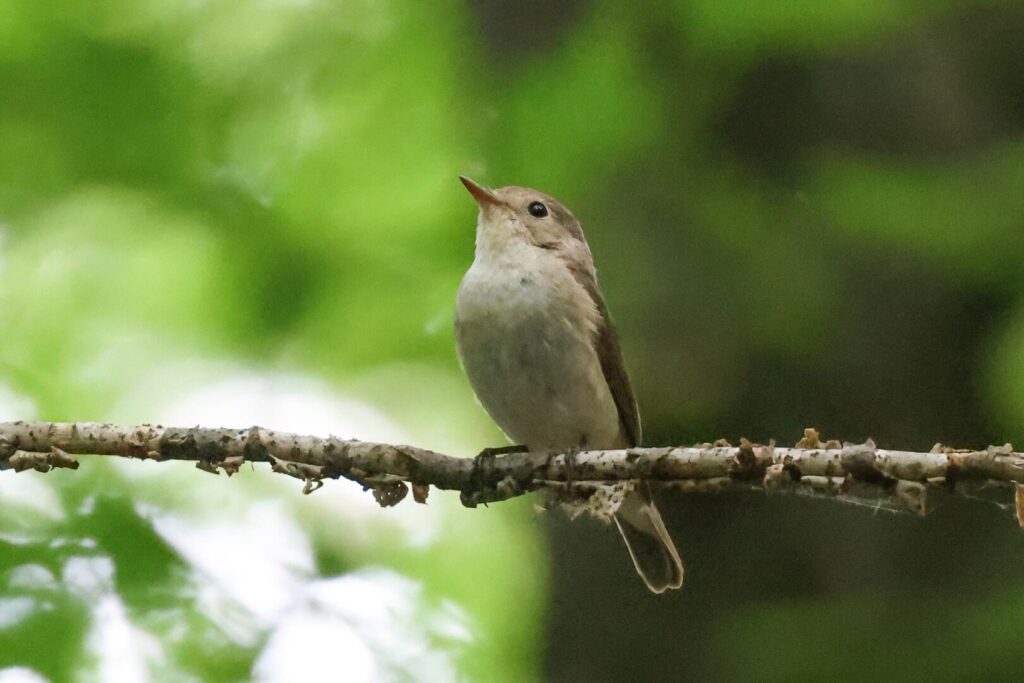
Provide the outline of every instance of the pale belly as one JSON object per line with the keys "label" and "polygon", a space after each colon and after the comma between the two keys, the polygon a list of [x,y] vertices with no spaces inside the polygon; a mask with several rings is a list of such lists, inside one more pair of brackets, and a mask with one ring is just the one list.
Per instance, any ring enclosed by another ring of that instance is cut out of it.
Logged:
{"label": "pale belly", "polygon": [[570,304],[584,293],[570,275],[551,286],[542,285],[537,274],[526,269],[514,271],[504,270],[497,276],[485,276],[475,268],[467,273],[458,292],[456,311],[456,343],[462,364],[482,406],[514,443],[527,445],[531,450],[565,449],[579,447],[608,448],[624,446],[616,407],[590,338],[585,309]]}

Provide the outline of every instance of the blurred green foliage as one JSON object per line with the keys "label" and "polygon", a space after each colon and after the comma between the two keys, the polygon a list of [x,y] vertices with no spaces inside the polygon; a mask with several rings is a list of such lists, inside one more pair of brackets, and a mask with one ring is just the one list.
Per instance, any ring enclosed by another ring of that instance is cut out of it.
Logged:
{"label": "blurred green foliage", "polygon": [[[0,9],[0,411],[11,419],[265,423],[418,444],[465,455],[502,441],[463,381],[451,347],[454,289],[472,257],[474,210],[455,177],[538,187],[567,201],[586,226],[639,395],[649,443],[791,436],[812,423],[831,436],[923,449],[938,441],[975,446],[1024,437],[1024,61],[1024,10],[1010,2],[664,0],[637,6],[605,0],[550,2],[367,0],[7,1]],[[307,498],[260,469],[223,482],[178,466],[87,461],[78,473],[0,475],[0,667],[24,666],[51,680],[280,680],[283,671],[346,679],[601,680],[621,675],[755,679],[1007,676],[1011,662],[993,643],[1014,651],[1020,583],[990,569],[1021,559],[1021,541],[984,528],[946,561],[976,576],[962,603],[923,599],[941,616],[901,618],[936,578],[894,549],[965,533],[953,514],[921,527],[891,527],[849,513],[770,500],[785,529],[751,526],[747,502],[678,502],[674,522],[692,569],[684,592],[649,602],[608,530],[536,520],[527,501],[472,512],[436,493],[428,506],[379,511],[340,483]],[[850,561],[831,563],[830,523],[858,538],[858,557],[890,576],[880,596],[850,589]],[[736,568],[716,576],[708,567],[744,562],[739,550],[774,532],[758,560],[783,565],[779,580],[754,588]],[[898,668],[859,666],[879,638]],[[969,509],[966,517],[985,528],[1008,521]],[[800,526],[807,515],[825,518],[817,535]],[[928,639],[956,638],[962,658]],[[964,612],[971,627],[943,633]],[[338,640],[299,647],[317,632]],[[985,538],[1005,550],[986,557]],[[786,562],[766,547],[791,548]]]}

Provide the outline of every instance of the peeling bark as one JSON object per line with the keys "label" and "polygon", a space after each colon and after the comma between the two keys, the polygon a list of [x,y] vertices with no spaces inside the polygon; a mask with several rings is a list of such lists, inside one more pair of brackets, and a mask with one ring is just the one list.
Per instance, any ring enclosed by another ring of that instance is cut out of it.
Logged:
{"label": "peeling bark", "polygon": [[563,501],[584,501],[606,486],[642,480],[657,488],[692,493],[715,493],[730,490],[757,490],[817,496],[894,511],[927,512],[929,495],[934,492],[970,492],[981,487],[1005,490],[1005,503],[1019,511],[1024,507],[1024,456],[1008,445],[977,451],[952,449],[937,445],[928,453],[880,449],[872,441],[862,444],[823,442],[811,428],[794,448],[755,444],[743,439],[737,447],[724,441],[690,447],[661,447],[563,453],[515,453],[471,459],[449,456],[416,447],[301,435],[264,429],[174,428],[157,425],[121,426],[97,423],[0,422],[0,470],[78,468],[75,455],[107,455],[159,461],[192,461],[205,472],[233,474],[245,462],[268,462],[273,470],[303,480],[306,494],[318,489],[325,479],[346,478],[360,483],[383,506],[397,505],[413,487],[413,500],[425,504],[430,485],[442,490],[457,490],[468,507],[515,497],[536,490],[547,490]]}

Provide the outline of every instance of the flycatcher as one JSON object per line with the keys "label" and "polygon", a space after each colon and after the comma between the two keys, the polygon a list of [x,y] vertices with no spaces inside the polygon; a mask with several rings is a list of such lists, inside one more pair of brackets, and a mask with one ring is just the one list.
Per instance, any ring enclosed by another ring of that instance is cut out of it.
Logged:
{"label": "flycatcher", "polygon": [[[638,408],[596,274],[591,253],[578,220],[557,200],[536,190],[512,186],[491,190],[465,177],[459,177],[479,205],[474,262],[462,280],[456,300],[455,335],[459,358],[482,406],[511,440],[531,451],[626,448],[640,445],[641,429]],[[627,495],[614,517],[638,572],[649,588],[656,593],[682,586],[682,562],[646,487],[642,486]]]}

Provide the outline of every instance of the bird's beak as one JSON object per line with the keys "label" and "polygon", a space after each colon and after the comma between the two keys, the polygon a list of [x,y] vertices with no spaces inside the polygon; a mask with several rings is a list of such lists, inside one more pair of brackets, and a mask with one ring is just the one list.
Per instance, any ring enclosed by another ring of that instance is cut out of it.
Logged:
{"label": "bird's beak", "polygon": [[459,176],[460,180],[482,208],[486,208],[489,206],[500,206],[504,204],[491,190],[464,176]]}

